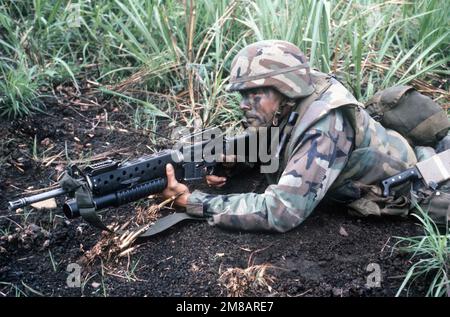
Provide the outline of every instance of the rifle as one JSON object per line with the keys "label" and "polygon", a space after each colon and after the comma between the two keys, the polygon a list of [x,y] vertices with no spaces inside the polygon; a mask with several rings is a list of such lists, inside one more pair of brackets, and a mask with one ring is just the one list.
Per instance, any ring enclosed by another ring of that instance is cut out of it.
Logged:
{"label": "rifle", "polygon": [[[61,196],[71,197],[63,203],[62,209],[68,220],[81,216],[92,225],[103,230],[109,230],[100,220],[96,212],[111,207],[117,207],[161,192],[167,187],[166,166],[169,163],[173,165],[176,179],[181,182],[188,182],[202,179],[207,174],[212,174],[221,163],[217,158],[224,153],[238,153],[239,149],[244,149],[248,155],[252,138],[251,133],[247,132],[232,138],[225,138],[222,133],[220,138],[211,138],[183,146],[179,149],[165,150],[129,161],[119,162],[110,159],[87,166],[82,170],[76,165],[68,166],[58,188],[39,194],[14,200],[9,202],[9,210],[13,211],[37,202]],[[200,134],[214,135],[211,130],[200,131]],[[197,139],[199,134],[187,136],[191,141]]]}

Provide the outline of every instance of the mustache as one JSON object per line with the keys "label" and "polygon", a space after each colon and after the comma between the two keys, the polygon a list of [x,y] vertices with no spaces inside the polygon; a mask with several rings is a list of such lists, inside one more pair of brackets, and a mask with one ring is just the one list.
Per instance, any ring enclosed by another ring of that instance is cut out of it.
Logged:
{"label": "mustache", "polygon": [[257,115],[253,113],[245,113],[244,115],[246,119],[261,119],[260,116]]}

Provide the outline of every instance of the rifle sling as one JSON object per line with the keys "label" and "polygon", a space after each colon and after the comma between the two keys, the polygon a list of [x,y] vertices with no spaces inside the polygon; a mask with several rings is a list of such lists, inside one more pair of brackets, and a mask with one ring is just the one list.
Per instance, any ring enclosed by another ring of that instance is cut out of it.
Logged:
{"label": "rifle sling", "polygon": [[75,193],[75,198],[79,207],[80,214],[83,219],[91,225],[99,229],[108,231],[113,232],[108,228],[106,226],[101,220],[95,208],[91,194],[88,188],[87,189],[85,184],[78,188]]}
{"label": "rifle sling", "polygon": [[92,196],[87,184],[81,181],[74,178],[67,173],[66,172],[60,182],[60,186],[69,193],[73,192],[76,201],[78,205],[81,217],[87,222],[91,225],[97,228],[111,232],[113,232],[105,226],[98,215],[96,211]]}

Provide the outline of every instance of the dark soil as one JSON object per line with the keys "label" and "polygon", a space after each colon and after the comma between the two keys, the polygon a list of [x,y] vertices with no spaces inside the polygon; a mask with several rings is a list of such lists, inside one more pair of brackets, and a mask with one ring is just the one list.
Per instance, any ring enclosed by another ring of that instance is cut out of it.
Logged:
{"label": "dark soil", "polygon": [[[137,248],[127,257],[107,257],[100,254],[88,265],[84,264],[81,269],[81,287],[69,288],[66,282],[69,274],[66,270],[69,263],[84,263],[80,260],[105,235],[78,219],[68,221],[59,209],[49,211],[27,208],[17,213],[7,211],[7,201],[18,197],[24,190],[34,190],[52,185],[67,163],[66,153],[73,160],[82,160],[104,153],[109,157],[125,159],[163,148],[167,144],[160,138],[156,147],[154,135],[130,128],[133,110],[117,109],[110,105],[100,108],[81,109],[58,105],[48,106],[47,115],[38,114],[30,118],[11,122],[4,120],[0,122],[1,141],[0,146],[0,296],[37,295],[56,296],[222,296],[233,294],[256,296],[394,296],[410,264],[409,257],[394,250],[395,236],[415,236],[420,230],[410,219],[390,218],[357,218],[349,215],[343,207],[323,204],[299,228],[284,234],[249,233],[226,231],[209,225],[205,222],[194,222],[181,224],[165,233],[137,244]],[[265,185],[263,177],[256,172],[250,172],[245,176],[231,182],[225,192],[264,191]],[[105,212],[104,221],[124,223],[134,214],[136,203]],[[382,280],[380,287],[368,287],[366,283],[370,278],[372,262],[380,267]],[[242,272],[250,266],[267,270],[260,277],[261,284],[254,283]],[[413,295],[424,294],[425,284],[415,286]],[[37,160],[33,158],[33,143],[37,143]],[[62,153],[50,163],[49,157]],[[168,131],[161,128],[158,132],[168,135]]]}

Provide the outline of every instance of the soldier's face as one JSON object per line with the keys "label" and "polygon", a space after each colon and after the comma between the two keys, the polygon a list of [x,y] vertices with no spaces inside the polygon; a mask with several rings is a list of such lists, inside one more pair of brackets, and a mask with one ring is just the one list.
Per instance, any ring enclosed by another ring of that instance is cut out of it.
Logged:
{"label": "soldier's face", "polygon": [[282,95],[275,90],[270,88],[259,88],[255,89],[252,89],[241,91],[242,99],[240,103],[240,107],[244,112],[246,120],[243,124],[247,127],[267,127],[271,126],[275,114],[279,108],[282,100]]}

